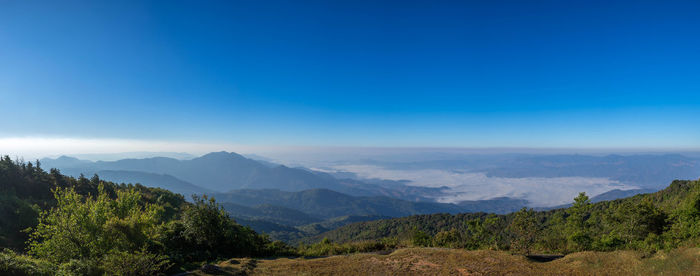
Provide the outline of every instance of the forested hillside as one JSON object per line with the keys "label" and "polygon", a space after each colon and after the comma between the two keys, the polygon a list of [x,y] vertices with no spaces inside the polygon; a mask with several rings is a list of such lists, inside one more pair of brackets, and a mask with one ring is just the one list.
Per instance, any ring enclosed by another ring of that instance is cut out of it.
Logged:
{"label": "forested hillside", "polygon": [[[182,196],[163,189],[103,181],[96,175],[90,178],[65,176],[55,169],[45,172],[40,164],[14,161],[5,155],[0,161],[0,246],[6,249],[0,254],[0,273],[11,275],[53,275],[57,273],[85,275],[119,274],[136,275],[180,272],[198,267],[203,263],[217,261],[233,257],[316,256],[380,251],[385,252],[405,247],[435,247],[504,250],[523,253],[566,253],[591,250],[604,251],[627,249],[652,252],[686,246],[696,246],[700,240],[700,181],[675,181],[663,191],[610,201],[594,203],[582,192],[571,207],[546,211],[527,209],[504,215],[482,213],[438,214],[417,215],[391,219],[379,216],[346,216],[322,220],[336,214],[336,209],[328,208],[314,216],[290,208],[264,204],[251,207],[226,202],[226,208],[239,210],[238,216],[248,216],[240,221],[288,240],[305,240],[295,248],[280,242],[275,242],[230,218],[228,212],[212,198],[196,197],[189,203]],[[270,201],[281,205],[290,204],[303,210],[322,208],[317,202],[335,203],[341,208],[357,208],[356,198],[325,190],[312,190],[308,193],[291,193],[281,196],[266,190]],[[369,197],[363,208],[416,211],[425,208],[428,213],[432,205],[404,205],[379,197]],[[249,191],[225,199],[243,204],[252,203],[242,195],[261,191]],[[294,227],[260,219],[265,218]]]}
{"label": "forested hillside", "polygon": [[675,247],[686,244],[697,244],[700,234],[700,181],[689,181],[677,180],[665,189],[651,194],[642,194],[627,198],[594,203],[583,193],[575,198],[575,203],[569,208],[538,212],[527,209],[505,215],[479,213],[471,214],[439,214],[419,215],[400,218],[357,223],[349,225],[322,234],[309,241],[319,241],[323,239],[341,243],[346,242],[370,240],[406,240],[417,244],[444,247],[476,249],[484,248],[547,252],[568,252],[586,250],[599,250],[632,249],[655,250]]}
{"label": "forested hillside", "polygon": [[117,184],[100,180],[97,175],[89,179],[84,177],[75,178],[62,175],[58,170],[44,171],[39,164],[16,162],[5,156],[0,161],[0,246],[6,249],[0,254],[0,275],[99,275],[103,274],[128,275],[150,275],[165,272],[176,272],[198,266],[201,262],[237,256],[270,256],[278,254],[290,254],[290,249],[280,242],[271,242],[267,237],[236,223],[213,199],[195,197],[191,203],[186,202],[182,196],[163,189],[133,185]]}
{"label": "forested hillside", "polygon": [[[164,177],[177,179],[176,183],[166,183],[189,194],[201,186],[199,193],[212,191],[223,192],[238,189],[275,189],[285,191],[300,191],[310,189],[329,189],[351,195],[362,196],[374,196],[381,195],[413,200],[419,199],[424,200],[426,195],[435,194],[441,190],[437,188],[419,187],[409,186],[390,181],[381,185],[375,185],[352,179],[338,179],[328,174],[299,168],[294,168],[268,163],[263,163],[245,157],[233,152],[214,152],[189,160],[181,160],[163,157],[158,157],[139,159],[125,159],[114,161],[99,161],[95,162],[63,156],[55,159],[47,158],[40,160],[50,168],[58,168],[71,175],[77,176],[81,173],[90,175],[103,171],[108,171],[107,175],[114,181],[126,180],[143,182],[149,186],[160,186]],[[152,175],[136,175],[139,173]],[[152,173],[162,177],[157,178]],[[180,184],[184,182],[189,185]]]}
{"label": "forested hillside", "polygon": [[415,214],[426,214],[440,212],[457,213],[469,211],[468,207],[462,207],[452,204],[429,202],[411,202],[388,197],[357,197],[325,189],[314,189],[297,192],[288,192],[277,190],[238,190],[227,193],[212,194],[221,202],[230,202],[245,205],[269,204],[298,210],[323,219],[347,215],[377,215],[395,217],[405,216]]}

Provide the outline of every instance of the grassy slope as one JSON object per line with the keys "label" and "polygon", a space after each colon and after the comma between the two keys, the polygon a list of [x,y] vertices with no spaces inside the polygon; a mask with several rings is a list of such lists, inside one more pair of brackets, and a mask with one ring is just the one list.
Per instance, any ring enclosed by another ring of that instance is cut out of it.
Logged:
{"label": "grassy slope", "polygon": [[[506,252],[485,250],[469,251],[453,249],[421,248],[409,248],[398,250],[388,255],[368,254],[358,254],[310,259],[297,258],[293,259],[283,258],[265,260],[235,259],[233,264],[227,261],[218,264],[231,275],[244,271],[250,275],[659,275],[700,275],[700,248],[681,248],[666,252],[661,252],[646,258],[640,253],[632,251],[598,252],[581,252],[568,255],[561,259],[545,263],[532,262],[523,256],[510,254]],[[209,275],[197,270],[196,275]]]}

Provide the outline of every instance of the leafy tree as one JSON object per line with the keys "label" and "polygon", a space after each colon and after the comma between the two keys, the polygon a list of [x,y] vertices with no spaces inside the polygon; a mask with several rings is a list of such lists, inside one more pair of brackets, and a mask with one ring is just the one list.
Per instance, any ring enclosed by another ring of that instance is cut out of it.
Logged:
{"label": "leafy tree", "polygon": [[147,252],[145,249],[140,251],[132,252],[116,251],[106,255],[101,264],[105,272],[117,272],[122,275],[157,275],[166,269],[171,265],[166,256]]}
{"label": "leafy tree", "polygon": [[700,237],[700,190],[697,190],[690,193],[686,200],[682,202],[678,208],[671,213],[669,220],[671,226],[666,235],[672,244],[678,244],[684,241]]}
{"label": "leafy tree", "polygon": [[47,261],[35,259],[30,257],[17,254],[6,248],[0,251],[0,275],[30,276],[45,276],[54,275],[57,268],[55,265]]}
{"label": "leafy tree", "polygon": [[227,258],[239,256],[266,256],[280,252],[272,252],[268,250],[285,250],[283,246],[273,245],[267,236],[258,234],[248,227],[242,226],[236,223],[221,206],[217,204],[214,198],[201,197],[194,195],[193,204],[189,205],[184,209],[181,220],[169,222],[164,228],[161,240],[172,257],[180,262],[187,262],[207,260],[213,260],[219,258]]}
{"label": "leafy tree", "polygon": [[545,215],[546,220],[544,226],[543,226],[541,242],[544,248],[553,251],[560,251],[564,250],[567,246],[567,237],[565,231],[566,226],[565,211],[557,210]]}
{"label": "leafy tree", "polygon": [[649,201],[645,200],[636,204],[628,201],[619,206],[613,216],[616,220],[616,232],[619,238],[628,244],[636,241],[645,240],[649,234],[660,235],[665,227],[667,217],[665,213]]}
{"label": "leafy tree", "polygon": [[485,248],[494,249],[498,249],[507,247],[502,230],[505,224],[504,217],[491,214],[483,218],[478,218],[470,219],[465,222],[466,228],[461,245],[463,248],[472,249]]}
{"label": "leafy tree", "polygon": [[458,248],[463,247],[464,238],[462,234],[454,228],[447,231],[442,231],[438,232],[433,239],[433,246],[452,248]]}
{"label": "leafy tree", "polygon": [[520,211],[516,212],[512,222],[509,226],[509,230],[514,234],[514,238],[512,241],[512,248],[527,255],[530,254],[532,247],[537,240],[540,230],[540,225],[534,210],[525,208],[522,208]]}
{"label": "leafy tree", "polygon": [[125,190],[117,191],[117,196],[115,200],[110,199],[104,188],[101,184],[98,189],[99,193],[96,197],[83,197],[70,188],[59,188],[54,191],[57,206],[41,213],[38,225],[31,234],[29,251],[33,256],[50,261],[57,264],[67,263],[73,260],[102,260],[106,254],[119,254],[113,252],[134,252],[155,246],[151,243],[156,237],[159,224],[159,217],[162,210],[159,206],[148,204],[140,204],[140,193],[132,190]]}
{"label": "leafy tree", "polygon": [[431,237],[426,233],[420,230],[416,229],[414,229],[411,239],[412,245],[417,246],[426,247],[431,245]]}

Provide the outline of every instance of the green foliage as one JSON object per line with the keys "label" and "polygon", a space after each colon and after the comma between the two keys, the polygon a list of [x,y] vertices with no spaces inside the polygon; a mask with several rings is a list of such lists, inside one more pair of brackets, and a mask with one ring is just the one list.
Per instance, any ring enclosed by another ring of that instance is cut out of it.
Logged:
{"label": "green foliage", "polygon": [[612,229],[612,234],[623,243],[629,244],[636,241],[645,240],[650,235],[661,235],[666,225],[667,216],[658,208],[649,201],[644,201],[636,203],[628,201],[617,206],[611,214],[605,216],[607,220],[613,221],[608,223]]}
{"label": "green foliage", "polygon": [[84,197],[76,193],[74,189],[66,188],[59,188],[54,191],[57,206],[48,211],[42,212],[38,225],[31,235],[30,241],[29,252],[36,257],[58,263],[68,262],[72,259],[100,259],[110,251],[114,250],[125,251],[133,251],[153,245],[149,243],[156,237],[162,209],[158,206],[150,204],[140,205],[140,193],[132,190],[124,191],[117,191],[117,196],[114,200],[110,198],[103,185],[99,185],[97,197]]}
{"label": "green foliage", "polygon": [[[532,251],[567,252],[582,250],[600,250],[633,249],[651,252],[683,245],[696,246],[700,240],[700,181],[674,181],[668,188],[656,193],[592,204],[585,194],[581,193],[570,208],[539,212],[528,209],[505,215],[491,215],[482,213],[421,215],[392,219],[353,223],[315,237],[318,243],[301,244],[295,249],[281,242],[272,242],[269,238],[237,223],[211,197],[193,197],[193,203],[186,203],[183,197],[166,190],[135,185],[116,184],[100,180],[98,176],[73,178],[64,176],[56,169],[46,173],[40,166],[11,160],[6,156],[0,159],[0,246],[17,250],[28,241],[28,255],[17,254],[7,249],[0,253],[0,275],[149,275],[179,272],[205,262],[235,257],[262,257],[282,255],[320,256],[392,250],[404,246],[431,246],[472,249],[487,248],[513,250],[528,254]],[[281,209],[264,207],[264,213],[282,217]],[[304,231],[325,231],[327,224],[318,223]],[[340,225],[352,222],[353,217],[327,223]]]}
{"label": "green foliage", "polygon": [[559,251],[567,247],[568,241],[565,231],[566,225],[566,218],[565,220],[566,213],[560,210],[552,212],[543,214],[545,219],[541,233],[542,235],[539,240],[541,248],[543,248],[547,251]]}
{"label": "green foliage", "polygon": [[57,268],[51,263],[47,261],[35,259],[29,256],[16,254],[16,253],[8,249],[4,249],[0,254],[0,275],[32,276],[35,275],[53,275]]}
{"label": "green foliage", "polygon": [[679,244],[687,240],[694,240],[700,237],[700,190],[695,190],[690,192],[689,196],[685,200],[680,203],[680,207],[674,210],[669,217],[669,221],[671,224],[670,229],[666,234],[668,241],[673,244]]}
{"label": "green foliage", "polygon": [[425,247],[430,246],[432,242],[431,236],[424,232],[420,230],[414,229],[414,230],[411,237],[411,241],[412,245],[416,246]]}
{"label": "green foliage", "polygon": [[359,240],[380,240],[384,238],[396,238],[401,243],[422,246],[429,244],[433,246],[472,249],[486,248],[497,249],[509,249],[525,253],[529,251],[568,253],[573,251],[590,250],[608,251],[622,249],[640,250],[647,253],[682,246],[697,246],[700,242],[700,181],[674,181],[667,189],[651,194],[642,194],[623,199],[600,202],[593,204],[585,193],[578,194],[570,208],[538,212],[524,209],[518,212],[504,215],[468,214],[449,215],[445,214],[422,215],[352,224],[321,234],[317,239],[327,237],[340,242],[351,242]]}
{"label": "green foliage", "polygon": [[116,251],[108,253],[104,258],[101,266],[107,274],[120,275],[157,275],[161,272],[167,269],[170,265],[166,256],[150,253],[144,250],[133,252]]}
{"label": "green foliage", "polygon": [[184,209],[181,220],[170,222],[164,226],[160,242],[165,245],[165,250],[177,263],[184,263],[204,260],[209,261],[224,258],[247,256],[267,256],[280,254],[284,255],[290,251],[280,243],[272,243],[267,236],[258,234],[248,227],[242,226],[229,217],[226,211],[212,198],[192,196],[194,203]]}
{"label": "green foliage", "polygon": [[[100,267],[98,260],[92,259],[72,259],[67,262],[60,264],[58,270],[56,274],[60,276],[75,276],[82,275],[91,276],[95,276],[107,274],[105,270]],[[117,273],[119,271],[114,271]]]}
{"label": "green foliage", "polygon": [[574,251],[590,249],[592,241],[589,231],[590,225],[588,221],[590,215],[591,205],[589,197],[584,193],[582,192],[575,198],[572,206],[567,209],[568,216],[566,222],[566,226],[565,230],[569,241],[570,247]]}
{"label": "green foliage", "polygon": [[[27,242],[30,256],[16,254],[7,250],[0,254],[0,275],[153,275],[164,272],[174,273],[205,261],[236,256],[253,256],[294,255],[293,249],[281,242],[272,242],[267,235],[259,235],[249,228],[236,224],[214,200],[195,198],[193,205],[185,202],[183,196],[158,188],[149,188],[139,185],[116,184],[100,180],[96,175],[89,179],[83,176],[75,178],[65,176],[55,169],[45,173],[39,166],[12,160],[6,156],[0,159],[0,246],[21,250],[21,246]],[[22,231],[30,227],[32,231]]]}
{"label": "green foliage", "polygon": [[333,242],[328,239],[325,239],[320,242],[310,245],[300,244],[297,249],[297,253],[302,256],[313,257],[356,253],[377,252],[385,251],[394,249],[398,247],[398,240],[394,239],[388,239],[377,241],[362,241],[338,244]]}
{"label": "green foliage", "polygon": [[535,210],[524,208],[517,212],[516,212],[512,221],[508,228],[514,235],[512,242],[511,248],[525,254],[529,254],[539,235],[540,231],[540,225],[536,215]]}
{"label": "green foliage", "polygon": [[454,228],[447,231],[441,231],[437,233],[433,239],[433,245],[438,247],[453,248],[462,248],[464,239],[463,234],[458,231]]}
{"label": "green foliage", "polygon": [[24,246],[24,242],[28,236],[24,229],[32,227],[37,224],[37,218],[40,211],[38,205],[32,205],[28,202],[19,198],[13,193],[0,193],[0,244],[13,249],[19,250]]}

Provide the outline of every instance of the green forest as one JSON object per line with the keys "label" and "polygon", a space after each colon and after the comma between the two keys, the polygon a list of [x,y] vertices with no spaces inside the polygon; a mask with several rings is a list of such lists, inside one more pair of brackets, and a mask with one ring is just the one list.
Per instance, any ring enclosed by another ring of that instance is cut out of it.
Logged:
{"label": "green forest", "polygon": [[354,223],[325,233],[308,240],[333,245],[333,241],[339,243],[360,243],[364,241],[380,241],[390,246],[428,246],[454,248],[507,250],[525,254],[536,253],[568,253],[582,251],[640,250],[648,253],[685,246],[697,246],[700,242],[700,181],[675,180],[665,189],[658,192],[609,201],[594,203],[583,192],[576,197],[570,208],[541,211],[523,208],[519,211],[505,215],[479,213],[418,215],[400,218]]}
{"label": "green forest", "polygon": [[542,211],[527,209],[505,215],[478,213],[420,215],[355,223],[309,238],[298,244],[288,245],[239,224],[211,197],[195,197],[189,202],[181,195],[157,188],[149,188],[136,184],[119,184],[101,180],[98,176],[72,178],[55,169],[44,170],[39,162],[15,161],[6,156],[0,160],[0,245],[4,248],[0,255],[0,275],[145,275],[172,274],[195,269],[204,264],[236,257],[317,256],[391,250],[406,247],[435,247],[502,250],[520,254],[547,253],[568,253],[580,251],[608,251],[628,249],[650,253],[685,246],[697,246],[700,239],[700,182],[678,180],[662,191],[617,200],[594,203],[582,192],[570,208]]}
{"label": "green forest", "polygon": [[238,224],[211,198],[195,197],[191,203],[186,202],[183,196],[161,189],[134,185],[118,184],[100,180],[98,176],[73,178],[63,175],[57,170],[44,171],[38,162],[34,164],[15,161],[6,156],[0,162],[0,245],[4,248],[0,256],[0,275],[141,275],[170,274],[196,268],[203,263],[220,259],[242,256],[261,257],[294,254],[293,249],[280,242],[273,242],[266,236]]}

